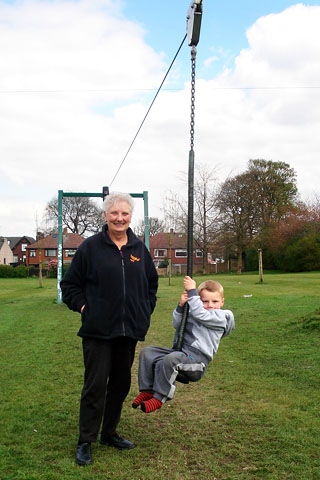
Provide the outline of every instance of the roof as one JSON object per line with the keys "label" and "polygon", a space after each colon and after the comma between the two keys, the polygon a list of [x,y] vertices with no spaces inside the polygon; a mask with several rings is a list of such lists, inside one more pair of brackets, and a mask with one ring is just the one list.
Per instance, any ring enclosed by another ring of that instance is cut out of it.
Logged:
{"label": "roof", "polygon": [[[27,249],[37,249],[42,248],[40,249],[47,248],[45,249],[54,248],[58,247],[58,233],[53,233],[43,238],[42,238],[28,246]],[[84,240],[82,236],[76,233],[72,233],[66,232],[68,233],[63,234],[63,249],[77,249]]]}
{"label": "roof", "polygon": [[185,233],[175,232],[163,232],[156,234],[150,238],[150,248],[154,249],[161,248],[166,248],[183,249],[187,248],[187,237]]}
{"label": "roof", "polygon": [[35,241],[34,237],[26,236],[19,237],[6,237],[10,246],[11,249],[15,248],[17,244],[18,244],[25,239],[27,240],[29,244],[34,243]]}

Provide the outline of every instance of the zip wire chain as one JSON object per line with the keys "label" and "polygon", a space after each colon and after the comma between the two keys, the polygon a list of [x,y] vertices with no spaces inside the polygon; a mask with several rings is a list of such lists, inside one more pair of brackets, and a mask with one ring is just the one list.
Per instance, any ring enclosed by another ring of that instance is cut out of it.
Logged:
{"label": "zip wire chain", "polygon": [[196,47],[192,47],[191,52],[191,99],[190,132],[190,147],[192,151],[194,147],[194,140],[195,110],[195,73],[196,55],[197,51]]}
{"label": "zip wire chain", "polygon": [[[188,182],[188,217],[187,240],[187,275],[192,277],[193,263],[193,228],[194,206],[193,207],[194,199],[194,129],[195,121],[194,123],[195,113],[195,80],[196,48],[194,45],[191,50],[191,103],[190,126],[190,144],[189,159]],[[187,302],[183,308],[182,316],[179,330],[176,342],[172,347],[176,350],[181,351],[187,322],[189,306]]]}

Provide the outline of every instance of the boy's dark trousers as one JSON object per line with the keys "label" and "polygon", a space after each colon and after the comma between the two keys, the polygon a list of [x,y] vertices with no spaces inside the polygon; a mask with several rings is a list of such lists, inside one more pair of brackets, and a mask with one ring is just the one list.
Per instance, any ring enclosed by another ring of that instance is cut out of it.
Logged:
{"label": "boy's dark trousers", "polygon": [[96,442],[102,421],[101,436],[108,437],[116,432],[116,428],[120,420],[123,403],[130,389],[131,383],[131,369],[134,359],[137,341],[126,337],[120,337],[109,340],[104,340],[89,338],[82,338],[84,365],[85,365],[84,384],[82,391],[80,405],[79,432],[79,443],[89,442],[87,443]]}

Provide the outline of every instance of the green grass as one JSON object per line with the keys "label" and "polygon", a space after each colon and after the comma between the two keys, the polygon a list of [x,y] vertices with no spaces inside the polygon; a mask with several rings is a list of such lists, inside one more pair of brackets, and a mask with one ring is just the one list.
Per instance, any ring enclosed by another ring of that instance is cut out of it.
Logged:
{"label": "green grass", "polygon": [[[0,480],[106,479],[127,480],[187,480],[195,478],[202,480],[320,480],[319,349],[319,273],[265,275],[263,284],[258,284],[258,275],[221,275],[215,276],[225,287],[226,302],[224,307],[234,310],[237,330],[221,342],[220,350],[202,381],[187,385],[178,384],[175,398],[150,416],[132,409],[130,404],[137,393],[137,358],[134,365],[132,387],[124,406],[119,433],[137,443],[137,449],[124,452],[95,443],[92,447],[94,463],[91,467],[78,467],[74,462],[74,450],[77,439],[78,407],[83,375],[81,344],[76,334],[79,326],[79,315],[56,303],[56,280],[44,279],[43,288],[39,288],[38,279],[0,279],[0,385]],[[170,286],[167,278],[161,278],[157,306],[145,344],[171,346],[173,334],[171,316],[181,292],[182,278],[174,277]],[[138,344],[137,356],[143,344]]]}

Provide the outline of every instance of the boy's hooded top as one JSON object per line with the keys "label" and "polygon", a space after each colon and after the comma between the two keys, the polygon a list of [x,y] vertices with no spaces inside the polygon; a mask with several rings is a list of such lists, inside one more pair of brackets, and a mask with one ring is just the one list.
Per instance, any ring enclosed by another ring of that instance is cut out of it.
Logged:
{"label": "boy's hooded top", "polygon": [[127,231],[128,242],[119,250],[107,233],[108,228],[106,224],[100,233],[86,239],[77,250],[73,259],[61,282],[63,300],[71,310],[80,312],[82,306],[86,305],[82,312],[82,325],[77,335],[83,337],[90,337],[106,339],[110,339],[121,336],[125,336],[143,341],[150,324],[150,317],[155,307],[158,282],[158,276],[150,254],[143,242],[137,238],[129,227]]}
{"label": "boy's hooded top", "polygon": [[[188,299],[189,311],[183,340],[182,351],[187,350],[191,347],[202,353],[207,362],[207,364],[212,361],[214,354],[217,352],[221,338],[229,334],[235,327],[235,323],[233,313],[229,310],[216,309],[210,310],[205,309],[198,293],[197,289],[192,289],[188,291]],[[178,333],[182,318],[183,308],[178,305],[173,314],[173,325],[176,330],[174,341],[175,345],[177,341]]]}

